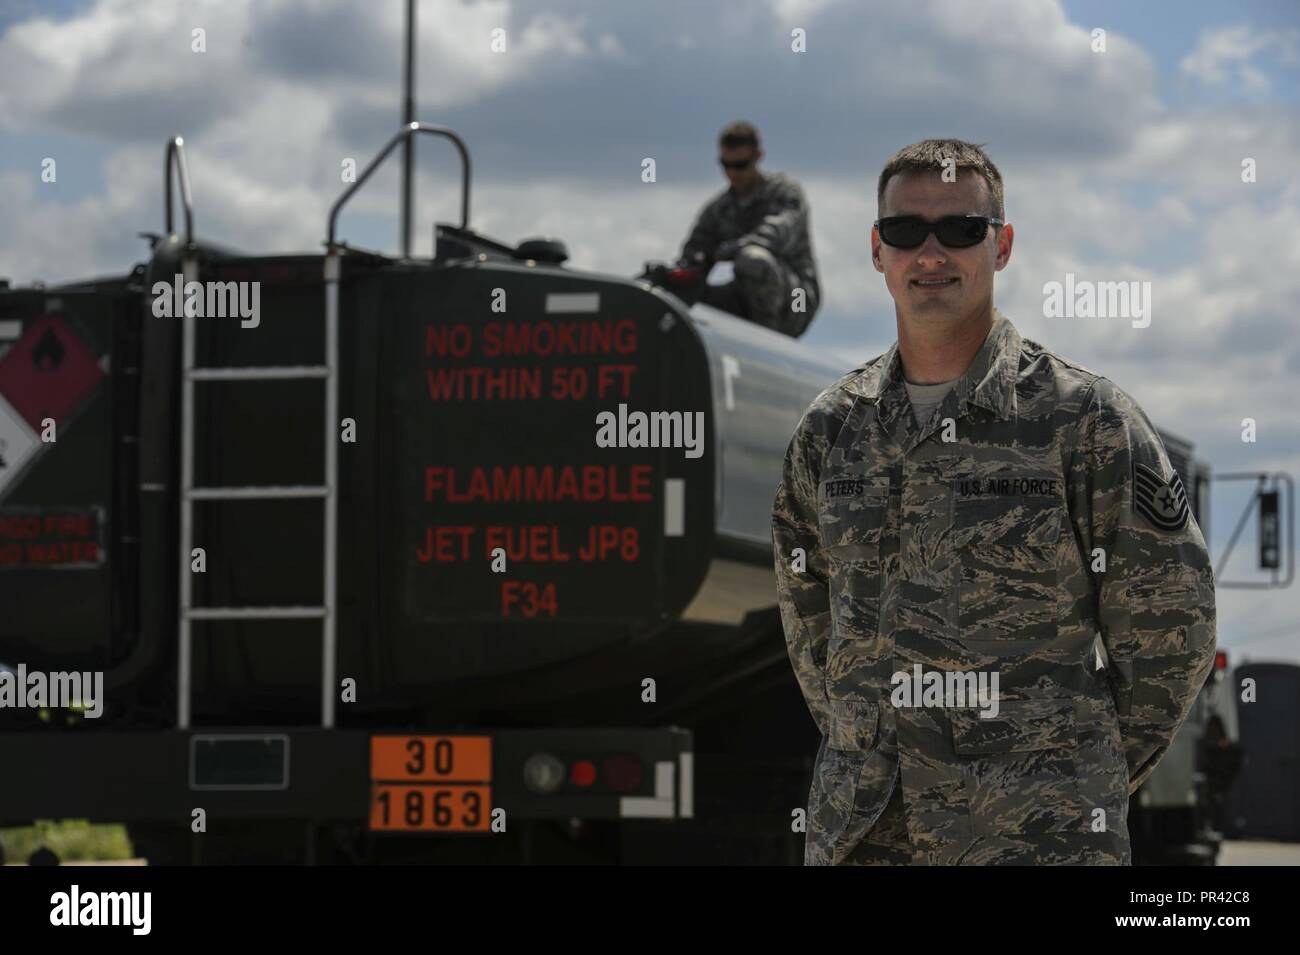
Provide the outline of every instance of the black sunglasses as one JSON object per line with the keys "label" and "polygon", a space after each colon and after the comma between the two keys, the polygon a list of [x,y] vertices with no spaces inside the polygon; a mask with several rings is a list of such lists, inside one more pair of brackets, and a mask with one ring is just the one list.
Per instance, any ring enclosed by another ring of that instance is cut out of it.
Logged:
{"label": "black sunglasses", "polygon": [[918,248],[932,232],[941,244],[950,248],[969,248],[982,242],[990,225],[1003,225],[1005,220],[983,216],[946,216],[932,222],[916,215],[890,216],[875,221],[874,225],[878,230],[882,241],[889,246],[906,249]]}
{"label": "black sunglasses", "polygon": [[754,161],[752,158],[739,160],[729,161],[719,158],[719,164],[726,169],[739,171],[749,167]]}

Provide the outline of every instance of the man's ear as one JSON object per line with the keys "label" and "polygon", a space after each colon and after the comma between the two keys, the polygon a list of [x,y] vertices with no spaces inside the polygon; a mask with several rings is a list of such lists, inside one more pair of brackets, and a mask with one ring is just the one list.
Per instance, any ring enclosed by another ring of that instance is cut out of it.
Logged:
{"label": "man's ear", "polygon": [[883,274],[885,270],[882,262],[880,258],[880,250],[881,244],[877,229],[873,226],[871,233],[871,257],[873,264],[877,271]]}
{"label": "man's ear", "polygon": [[1000,271],[1008,264],[1014,241],[1014,229],[1009,223],[1000,227],[996,238],[997,250],[995,261],[995,271]]}

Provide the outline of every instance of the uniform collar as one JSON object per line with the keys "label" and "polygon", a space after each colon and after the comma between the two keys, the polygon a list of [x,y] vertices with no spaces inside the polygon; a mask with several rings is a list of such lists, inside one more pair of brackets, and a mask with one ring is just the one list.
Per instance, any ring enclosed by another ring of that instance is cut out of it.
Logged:
{"label": "uniform collar", "polygon": [[[967,405],[972,404],[985,408],[1001,419],[1011,418],[1016,412],[1016,382],[1018,374],[1021,338],[1013,323],[995,308],[992,326],[984,342],[967,370],[957,381],[947,400],[951,402],[955,396],[957,410],[964,414]],[[910,401],[905,388],[898,343],[896,341],[878,362],[874,362],[845,387],[849,391],[877,404],[877,418],[887,430],[892,430],[895,421],[901,421],[904,428],[910,428]]]}
{"label": "uniform collar", "polygon": [[769,176],[760,168],[757,172],[757,180],[752,190],[745,197],[740,197],[735,191],[733,187],[729,185],[726,189],[727,194],[737,203],[741,205],[747,205],[756,199],[763,191],[767,183]]}

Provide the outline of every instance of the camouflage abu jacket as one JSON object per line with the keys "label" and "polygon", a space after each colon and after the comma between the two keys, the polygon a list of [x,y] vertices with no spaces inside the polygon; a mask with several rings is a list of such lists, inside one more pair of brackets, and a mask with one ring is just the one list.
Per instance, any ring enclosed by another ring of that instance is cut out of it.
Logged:
{"label": "camouflage abu jacket", "polygon": [[[903,382],[897,344],[826,389],[806,411],[790,444],[774,505],[773,532],[779,601],[790,659],[811,713],[822,732],[808,809],[805,864],[839,864],[879,818],[896,786],[901,786],[912,859],[922,863],[1130,863],[1126,799],[1160,760],[1210,670],[1215,648],[1214,576],[1203,538],[1161,441],[1143,410],[1116,385],[1020,336],[1010,320],[995,310],[993,327],[973,362],[924,427],[917,427]],[[997,710],[967,696],[918,694],[896,706],[904,683],[932,681],[931,670],[949,687],[954,673],[983,675],[997,690]]]}
{"label": "camouflage abu jacket", "polygon": [[698,251],[710,256],[723,241],[734,240],[741,245],[754,244],[768,249],[797,274],[808,298],[808,311],[814,313],[820,302],[820,289],[809,230],[809,209],[802,188],[784,173],[759,171],[759,180],[752,193],[741,200],[728,187],[708,201],[702,209],[682,249],[680,260],[688,260]]}

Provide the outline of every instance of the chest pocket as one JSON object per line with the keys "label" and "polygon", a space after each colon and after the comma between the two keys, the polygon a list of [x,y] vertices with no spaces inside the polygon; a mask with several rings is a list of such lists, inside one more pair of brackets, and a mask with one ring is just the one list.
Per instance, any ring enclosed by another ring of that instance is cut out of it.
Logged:
{"label": "chest pocket", "polygon": [[830,700],[869,700],[870,669],[880,658],[881,639],[880,628],[882,581],[882,541],[887,523],[890,477],[836,476],[823,481],[819,489],[818,507],[820,539],[828,562],[831,625],[826,666],[826,687]]}
{"label": "chest pocket", "polygon": [[957,479],[954,483],[953,543],[957,557],[957,591],[958,623],[963,641],[984,650],[1026,650],[1056,636],[1061,611],[1058,584],[1058,558],[1065,507],[1061,497],[1062,481],[1055,475],[1018,473]]}

